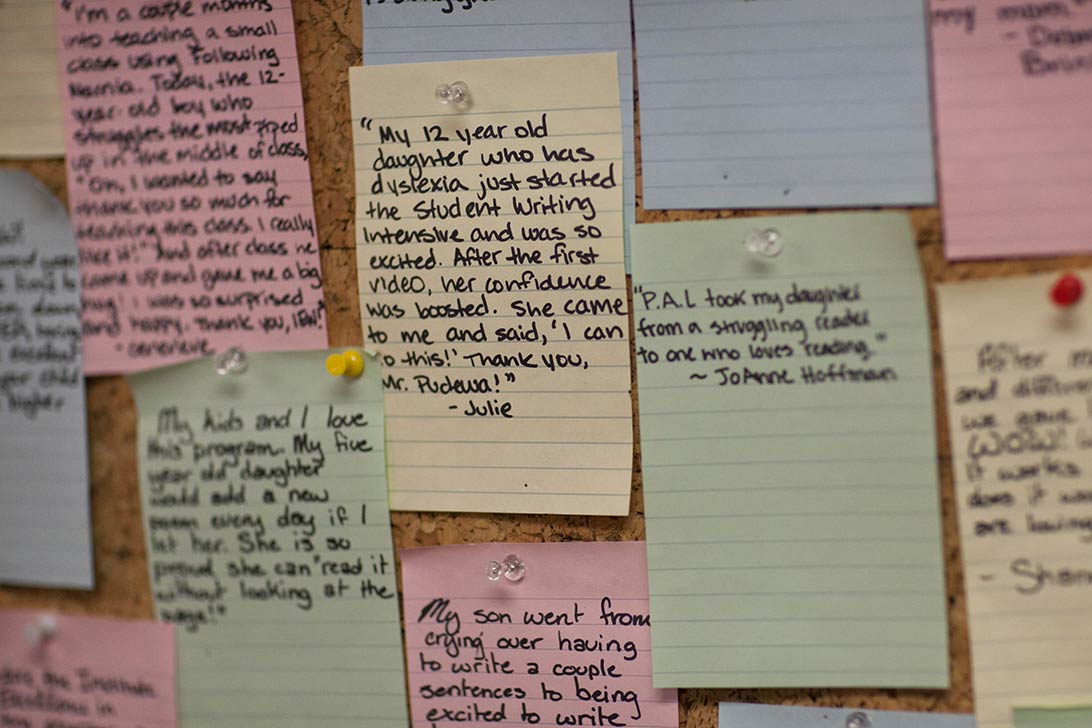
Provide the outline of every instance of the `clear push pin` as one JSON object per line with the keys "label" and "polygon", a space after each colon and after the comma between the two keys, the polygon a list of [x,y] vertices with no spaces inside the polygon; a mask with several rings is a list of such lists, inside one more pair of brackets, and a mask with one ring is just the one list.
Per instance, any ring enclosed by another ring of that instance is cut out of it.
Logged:
{"label": "clear push pin", "polygon": [[440,84],[436,89],[436,97],[441,103],[459,106],[464,106],[468,104],[470,100],[470,91],[468,85],[462,81],[456,81],[450,84]]}
{"label": "clear push pin", "polygon": [[230,374],[241,374],[245,372],[248,366],[247,356],[241,348],[237,347],[231,347],[226,350],[219,353],[215,356],[214,362],[216,373],[222,376]]}
{"label": "clear push pin", "polygon": [[57,629],[56,619],[50,615],[42,615],[36,622],[26,625],[25,630],[25,634],[28,641],[33,645],[39,645],[51,639],[56,635]]}
{"label": "clear push pin", "polygon": [[502,562],[494,561],[489,561],[487,574],[489,581],[496,581],[500,580],[502,576],[510,582],[519,582],[524,576],[526,571],[526,567],[523,561],[515,554],[509,554]]}
{"label": "clear push pin", "polygon": [[752,232],[744,241],[744,248],[750,253],[769,258],[779,257],[783,247],[783,238],[778,230],[771,228]]}
{"label": "clear push pin", "polygon": [[845,728],[872,728],[873,725],[871,720],[867,714],[858,710],[847,715],[845,723]]}

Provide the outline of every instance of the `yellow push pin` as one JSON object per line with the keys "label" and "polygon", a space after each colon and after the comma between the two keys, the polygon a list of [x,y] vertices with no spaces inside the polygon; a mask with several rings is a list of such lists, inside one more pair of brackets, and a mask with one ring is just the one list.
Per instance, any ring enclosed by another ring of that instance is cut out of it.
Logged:
{"label": "yellow push pin", "polygon": [[360,377],[364,370],[364,358],[360,351],[351,349],[343,352],[331,354],[326,361],[326,368],[329,374],[336,377],[345,376],[345,377],[354,378]]}

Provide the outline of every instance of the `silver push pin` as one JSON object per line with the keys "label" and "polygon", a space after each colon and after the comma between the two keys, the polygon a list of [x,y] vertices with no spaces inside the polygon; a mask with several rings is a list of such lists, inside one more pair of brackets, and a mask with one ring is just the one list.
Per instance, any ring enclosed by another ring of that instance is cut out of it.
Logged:
{"label": "silver push pin", "polygon": [[845,728],[872,728],[872,722],[867,714],[858,710],[847,715],[845,723]]}
{"label": "silver push pin", "polygon": [[440,84],[436,89],[436,97],[441,103],[459,106],[464,106],[468,104],[470,100],[470,91],[468,85],[462,81],[456,81],[450,84]]}
{"label": "silver push pin", "polygon": [[247,356],[241,348],[237,347],[231,347],[226,350],[217,354],[214,360],[216,373],[222,376],[230,374],[241,374],[245,372],[248,366]]}
{"label": "silver push pin", "polygon": [[518,582],[524,577],[526,569],[524,562],[515,554],[510,554],[501,562],[489,561],[487,574],[489,581],[498,581],[502,576],[510,582]]}
{"label": "silver push pin", "polygon": [[783,247],[783,239],[778,229],[768,228],[763,230],[752,232],[744,241],[744,247],[750,253],[769,258],[779,257]]}
{"label": "silver push pin", "polygon": [[28,641],[33,645],[40,645],[50,640],[56,635],[57,629],[56,619],[50,615],[42,615],[36,622],[26,625],[25,630],[25,635]]}

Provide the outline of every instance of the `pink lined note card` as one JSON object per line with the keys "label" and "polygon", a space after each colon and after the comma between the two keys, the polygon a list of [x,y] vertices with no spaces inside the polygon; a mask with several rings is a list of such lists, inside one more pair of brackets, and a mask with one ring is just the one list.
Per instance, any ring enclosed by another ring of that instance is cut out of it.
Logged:
{"label": "pink lined note card", "polygon": [[947,256],[952,259],[1051,255],[1092,251],[1092,135],[1092,3],[1082,0],[1057,0],[1035,3],[1000,3],[989,0],[931,0],[935,109],[942,210]]}
{"label": "pink lined note card", "polygon": [[[631,726],[645,728],[678,728],[677,691],[652,688],[647,565],[644,542],[567,543],[461,545],[401,550],[406,642],[414,728],[462,724]],[[523,577],[513,581],[504,574],[491,581],[487,575],[491,561],[503,564],[513,554],[523,566]]]}
{"label": "pink lined note card", "polygon": [[81,255],[85,371],[88,375],[131,372],[198,357],[236,345],[252,351],[326,347],[324,305],[292,11],[288,0],[149,3],[137,0],[57,4],[70,211]]}
{"label": "pink lined note card", "polygon": [[[53,726],[109,726],[113,728],[174,728],[176,721],[174,626],[156,622],[58,615],[20,610],[0,612],[0,725],[22,728],[49,728]],[[51,629],[51,634],[43,636],[43,629]]]}

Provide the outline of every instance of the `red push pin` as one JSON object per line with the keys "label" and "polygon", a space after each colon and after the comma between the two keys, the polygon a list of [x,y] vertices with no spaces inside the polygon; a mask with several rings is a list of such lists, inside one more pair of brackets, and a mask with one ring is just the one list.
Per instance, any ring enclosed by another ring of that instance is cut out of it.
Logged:
{"label": "red push pin", "polygon": [[1065,273],[1059,277],[1051,289],[1050,293],[1051,299],[1055,305],[1065,308],[1071,307],[1081,300],[1083,293],[1083,284],[1080,278],[1072,273]]}

